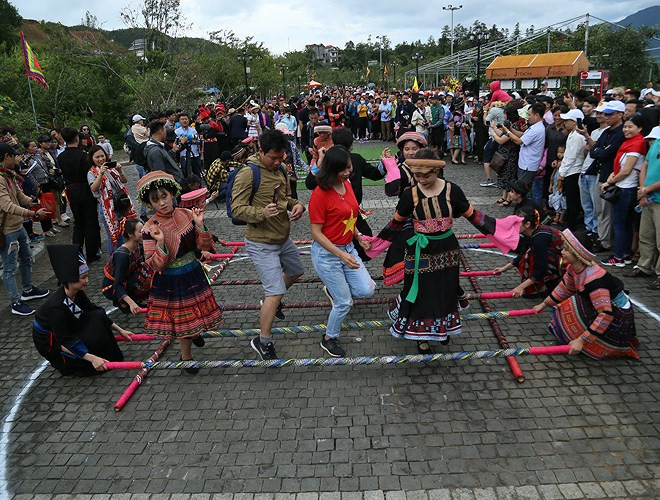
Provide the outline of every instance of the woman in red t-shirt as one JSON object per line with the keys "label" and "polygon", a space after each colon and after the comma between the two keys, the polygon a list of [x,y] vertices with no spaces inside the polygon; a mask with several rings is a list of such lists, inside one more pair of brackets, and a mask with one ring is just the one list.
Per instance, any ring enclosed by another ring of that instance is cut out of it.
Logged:
{"label": "woman in red t-shirt", "polygon": [[375,284],[357,253],[353,243],[354,233],[361,247],[370,249],[370,243],[362,239],[355,229],[359,207],[349,181],[352,171],[350,152],[344,146],[333,146],[324,153],[321,149],[319,158],[320,171],[317,179],[318,185],[312,193],[309,204],[311,231],[314,241],[312,245],[312,260],[314,267],[324,284],[324,291],[332,303],[332,309],[328,318],[326,332],[321,341],[321,346],[331,357],[343,357],[345,353],[338,343],[341,324],[352,306],[352,297],[365,298],[374,296]]}

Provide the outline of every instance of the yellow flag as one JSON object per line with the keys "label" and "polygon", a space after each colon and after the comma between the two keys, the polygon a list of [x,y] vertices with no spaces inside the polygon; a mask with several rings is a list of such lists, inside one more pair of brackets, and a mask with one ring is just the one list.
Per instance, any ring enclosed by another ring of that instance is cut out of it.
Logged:
{"label": "yellow flag", "polygon": [[414,82],[412,88],[412,89],[414,92],[418,92],[419,91],[419,87],[418,82],[416,77],[415,75]]}

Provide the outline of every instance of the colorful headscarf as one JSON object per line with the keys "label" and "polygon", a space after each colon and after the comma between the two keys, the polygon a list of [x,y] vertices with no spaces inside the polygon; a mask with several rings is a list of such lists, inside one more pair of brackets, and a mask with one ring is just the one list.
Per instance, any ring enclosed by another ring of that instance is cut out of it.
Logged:
{"label": "colorful headscarf", "polygon": [[596,255],[589,251],[584,246],[569,229],[566,229],[561,233],[565,244],[565,248],[573,254],[583,263],[588,266],[594,265],[596,257]]}

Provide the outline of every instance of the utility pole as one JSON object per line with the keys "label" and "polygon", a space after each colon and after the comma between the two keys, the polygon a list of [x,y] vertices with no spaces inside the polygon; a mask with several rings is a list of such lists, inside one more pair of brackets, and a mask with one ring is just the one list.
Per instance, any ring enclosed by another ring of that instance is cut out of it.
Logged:
{"label": "utility pole", "polygon": [[418,85],[419,85],[419,61],[424,58],[423,57],[419,52],[415,52],[411,58],[415,61],[416,67],[416,77]]}
{"label": "utility pole", "polygon": [[547,53],[550,53],[551,49],[551,30],[549,27],[547,34]]}
{"label": "utility pole", "polygon": [[462,5],[456,6],[450,5],[445,6],[441,8],[443,8],[443,10],[447,10],[451,11],[451,56],[453,56],[454,52],[454,11],[456,11],[462,8],[463,7]]}
{"label": "utility pole", "polygon": [[590,14],[587,13],[585,17],[586,17],[585,34],[584,50],[585,56],[589,57],[588,56],[588,51],[589,31],[589,26]]}
{"label": "utility pole", "polygon": [[247,63],[248,59],[251,59],[251,56],[248,56],[247,48],[246,46],[243,50],[242,54],[238,55],[237,59],[243,61],[244,72],[245,86],[245,92],[246,98],[250,96],[250,92],[248,80],[248,70]]}
{"label": "utility pole", "polygon": [[285,72],[287,68],[285,64],[281,64],[280,66],[282,74],[283,92],[283,96],[286,101],[286,81]]}
{"label": "utility pole", "polygon": [[393,70],[393,85],[392,85],[395,89],[396,85],[396,69],[397,63],[394,61],[393,60],[390,64]]}
{"label": "utility pole", "polygon": [[470,35],[470,41],[477,41],[477,49],[476,73],[477,84],[480,91],[480,65],[481,47],[482,41],[487,42],[491,35],[486,31],[480,29],[473,31]]}

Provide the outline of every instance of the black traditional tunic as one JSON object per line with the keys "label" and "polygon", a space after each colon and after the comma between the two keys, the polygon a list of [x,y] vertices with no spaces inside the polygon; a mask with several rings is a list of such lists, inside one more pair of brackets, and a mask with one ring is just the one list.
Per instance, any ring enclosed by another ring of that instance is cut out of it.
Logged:
{"label": "black traditional tunic", "polygon": [[[64,288],[60,287],[47,301],[37,309],[33,327],[33,340],[38,352],[50,362],[52,366],[65,375],[88,376],[102,373],[95,370],[92,363],[82,358],[88,353],[110,361],[123,361],[123,355],[116,342],[111,327],[113,323],[102,308],[93,304],[83,292],[79,292],[73,301],[66,295]],[[61,347],[66,348],[71,354],[64,352]]]}

